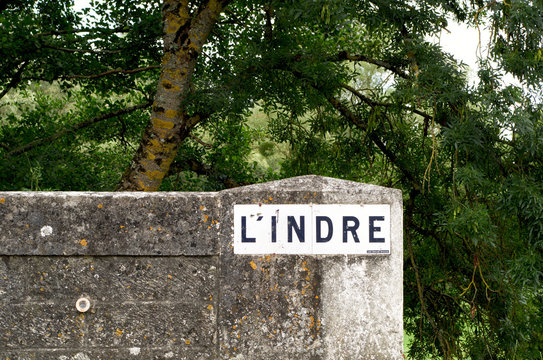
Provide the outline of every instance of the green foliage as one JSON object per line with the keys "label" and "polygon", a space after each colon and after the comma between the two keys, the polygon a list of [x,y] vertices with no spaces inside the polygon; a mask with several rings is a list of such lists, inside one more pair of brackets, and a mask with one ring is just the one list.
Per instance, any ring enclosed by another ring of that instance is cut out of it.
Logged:
{"label": "green foliage", "polygon": [[[183,142],[160,190],[189,191],[213,190],[304,174],[319,174],[403,189],[405,208],[405,328],[410,340],[408,355],[414,359],[537,359],[543,356],[542,280],[543,242],[543,107],[541,101],[543,17],[541,1],[510,0],[493,2],[442,0],[402,1],[313,0],[309,1],[242,0],[231,2],[212,31],[197,64],[184,106],[187,115],[204,117]],[[0,6],[0,159],[0,188],[4,190],[114,190],[140,142],[160,72],[162,27],[159,1],[93,1],[90,8],[75,13],[69,1],[26,0]],[[469,85],[466,70],[457,60],[427,39],[445,27],[451,18],[468,25],[492,28],[490,59],[482,59],[475,85]],[[504,80],[509,73],[519,78],[520,86],[507,85]]]}
{"label": "green foliage", "polygon": [[113,190],[130,158],[126,151],[139,142],[140,130],[149,117],[146,112],[135,113],[100,123],[93,127],[82,129],[75,132],[68,132],[54,141],[54,137],[84,120],[98,116],[104,109],[123,108],[126,104],[126,100],[103,99],[99,97],[89,97],[83,92],[76,90],[65,93],[56,86],[35,86],[15,94],[12,101],[6,102],[4,109],[0,109],[3,118],[0,136],[4,145],[14,150],[38,140],[45,139],[44,143],[17,156],[9,156],[0,163],[0,186],[6,190],[77,190],[88,189],[108,191]]}

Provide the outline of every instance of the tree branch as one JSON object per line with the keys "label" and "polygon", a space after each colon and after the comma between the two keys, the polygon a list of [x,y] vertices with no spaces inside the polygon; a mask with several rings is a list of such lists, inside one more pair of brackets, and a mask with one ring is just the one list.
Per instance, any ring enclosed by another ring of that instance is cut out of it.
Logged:
{"label": "tree branch", "polygon": [[80,29],[58,30],[54,30],[46,32],[36,34],[35,36],[46,36],[71,34],[85,32],[93,32],[116,33],[125,33],[130,31],[130,29],[123,27],[118,27],[113,29],[103,28],[86,28]]}
{"label": "tree branch", "polygon": [[213,148],[213,145],[211,144],[205,143],[203,140],[196,136],[191,133],[189,133],[189,137],[201,145],[207,148]]}
{"label": "tree branch", "polygon": [[153,65],[149,66],[140,68],[127,70],[119,69],[110,70],[102,73],[89,75],[69,75],[64,78],[69,79],[92,79],[107,76],[113,74],[131,74],[144,71],[160,68],[160,65]]}
{"label": "tree branch", "polygon": [[390,71],[404,79],[410,79],[409,75],[399,68],[391,64],[381,60],[375,59],[362,55],[351,55],[346,52],[347,51],[343,51],[326,59],[328,61],[332,61],[332,62],[348,60],[351,61],[360,61],[372,64]]}
{"label": "tree branch", "polygon": [[11,80],[2,91],[0,94],[0,99],[4,97],[12,88],[16,87],[21,80],[21,77],[22,73],[27,65],[28,65],[28,61],[24,61],[19,67],[17,71],[14,75]]}
{"label": "tree branch", "polygon": [[408,180],[415,190],[420,191],[420,186],[417,181],[415,176],[411,173],[403,163],[393,152],[389,150],[380,138],[373,132],[368,130],[367,124],[343,104],[336,98],[330,95],[328,98],[329,103],[344,117],[356,126],[366,131],[371,140],[372,140],[386,157],[394,164],[395,164],[402,173]]}
{"label": "tree branch", "polygon": [[[356,96],[361,100],[366,103],[372,107],[391,107],[396,106],[396,104],[390,103],[384,103],[375,101],[368,97],[364,95],[352,87],[346,84],[339,84],[344,88],[352,93]],[[431,120],[432,116],[426,113],[415,108],[403,105],[400,105],[400,108],[404,109],[419,115],[426,119]]]}
{"label": "tree branch", "polygon": [[71,53],[79,53],[100,54],[117,54],[122,52],[122,50],[103,50],[81,49],[74,49],[70,48],[58,47],[46,44],[43,44],[42,47],[54,50],[66,52]]}
{"label": "tree branch", "polygon": [[[372,141],[381,151],[400,171],[408,180],[411,185],[417,192],[421,192],[421,187],[417,181],[415,175],[410,172],[401,159],[400,159],[390,150],[386,146],[380,138],[373,131],[369,131],[367,124],[336,98],[332,95],[326,95],[328,102],[343,116],[353,124],[366,132]],[[297,79],[304,79],[304,75],[298,71],[290,69],[287,66],[283,65],[276,68],[283,70],[289,70]],[[311,86],[318,91],[322,92],[318,85],[312,84]]]}
{"label": "tree branch", "polygon": [[152,101],[147,101],[147,102],[120,110],[115,110],[111,112],[104,114],[95,117],[74,125],[67,129],[63,129],[52,135],[44,138],[37,139],[25,145],[16,148],[8,152],[4,157],[10,157],[19,155],[45,143],[51,143],[65,135],[87,127],[99,122],[115,117],[126,114],[151,106]]}
{"label": "tree branch", "polygon": [[[430,315],[427,308],[424,295],[423,285],[421,279],[419,270],[414,258],[413,245],[411,234],[409,231],[405,231],[408,251],[412,267],[414,271],[415,275],[418,296],[421,307],[421,317],[426,317],[432,328],[445,355],[445,359],[449,357],[450,351],[449,343],[444,339],[442,330],[437,325],[434,319]],[[415,198],[422,193],[416,189],[411,189],[409,196],[409,198],[406,203],[407,225],[408,227],[412,227],[416,224],[412,217],[415,207]],[[437,236],[434,236],[438,244],[441,244]],[[422,232],[421,235],[426,236]]]}
{"label": "tree branch", "polygon": [[446,355],[449,353],[449,349],[448,345],[443,338],[441,330],[437,326],[434,320],[430,315],[427,309],[424,297],[419,271],[414,259],[414,257],[411,238],[409,233],[407,231],[406,234],[409,255],[413,269],[414,269],[417,286],[417,291],[422,311],[429,322],[437,337],[440,345]]}

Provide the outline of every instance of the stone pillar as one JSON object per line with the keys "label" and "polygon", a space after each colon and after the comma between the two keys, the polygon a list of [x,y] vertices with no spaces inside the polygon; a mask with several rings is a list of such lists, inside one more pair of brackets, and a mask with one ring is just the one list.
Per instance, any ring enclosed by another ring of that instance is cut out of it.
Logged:
{"label": "stone pillar", "polygon": [[[403,245],[402,201],[401,191],[377,186],[316,176],[303,176],[274,182],[243,187],[221,192],[221,264],[219,326],[222,359],[325,359],[329,360],[366,359],[400,359],[403,348]],[[235,255],[233,251],[233,207],[237,204],[389,204],[391,215],[391,249],[389,255],[316,255]]]}

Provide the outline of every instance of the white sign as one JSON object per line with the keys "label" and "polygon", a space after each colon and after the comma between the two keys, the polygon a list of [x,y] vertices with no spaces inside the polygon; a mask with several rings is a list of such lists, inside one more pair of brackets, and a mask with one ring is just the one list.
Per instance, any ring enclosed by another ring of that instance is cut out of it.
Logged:
{"label": "white sign", "polygon": [[375,255],[390,254],[390,204],[357,205],[345,204],[319,205],[308,204],[278,205],[234,205],[234,254],[323,254],[360,254]]}

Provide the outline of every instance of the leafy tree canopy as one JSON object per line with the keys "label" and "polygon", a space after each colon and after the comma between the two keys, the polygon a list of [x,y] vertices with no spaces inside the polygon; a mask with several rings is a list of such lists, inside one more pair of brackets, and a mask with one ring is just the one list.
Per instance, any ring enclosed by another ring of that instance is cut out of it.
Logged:
{"label": "leafy tree canopy", "polygon": [[[71,0],[10,0],[0,3],[0,187],[4,190],[212,190],[303,174],[317,174],[401,188],[405,196],[405,330],[412,340],[408,352],[412,358],[530,359],[543,357],[543,268],[543,116],[541,88],[543,77],[543,3],[539,0],[426,0],[414,1],[392,0],[165,0],[91,1],[89,8],[75,11]],[[470,85],[465,66],[428,39],[446,29],[451,20],[492,32],[487,58],[481,59],[475,85]],[[504,76],[516,76],[520,87],[504,83]]]}

